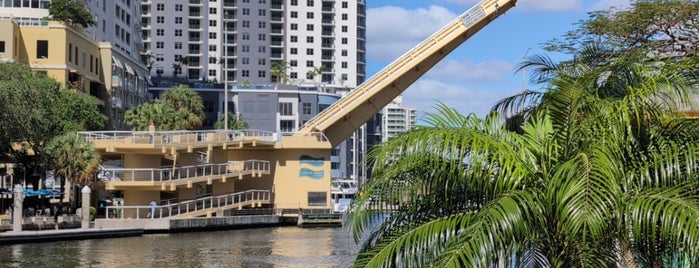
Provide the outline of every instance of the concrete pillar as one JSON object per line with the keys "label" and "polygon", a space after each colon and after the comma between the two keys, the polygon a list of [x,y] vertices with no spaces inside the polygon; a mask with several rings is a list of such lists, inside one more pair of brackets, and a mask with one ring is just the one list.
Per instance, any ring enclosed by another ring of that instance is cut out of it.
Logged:
{"label": "concrete pillar", "polygon": [[21,185],[17,184],[14,188],[14,196],[12,220],[12,232],[22,232],[22,225],[23,221],[22,217],[23,211],[23,200],[24,198],[23,193],[23,189]]}
{"label": "concrete pillar", "polygon": [[84,186],[81,191],[82,197],[81,218],[82,216],[81,223],[81,229],[85,229],[89,228],[90,206],[90,198],[91,190],[88,186]]}

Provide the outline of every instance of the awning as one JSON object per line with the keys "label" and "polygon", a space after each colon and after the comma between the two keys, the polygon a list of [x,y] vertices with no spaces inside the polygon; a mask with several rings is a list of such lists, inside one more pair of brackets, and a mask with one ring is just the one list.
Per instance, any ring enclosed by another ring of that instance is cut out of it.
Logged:
{"label": "awning", "polygon": [[128,64],[124,64],[128,73],[132,75],[134,75],[135,74],[133,70]]}
{"label": "awning", "polygon": [[118,68],[122,68],[122,69],[124,68],[120,61],[116,57],[112,56],[112,60],[113,64],[115,64]]}

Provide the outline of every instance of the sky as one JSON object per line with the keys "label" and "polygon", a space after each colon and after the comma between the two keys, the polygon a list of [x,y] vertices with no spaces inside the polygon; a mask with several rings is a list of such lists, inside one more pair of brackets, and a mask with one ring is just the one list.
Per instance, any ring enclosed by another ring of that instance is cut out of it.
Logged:
{"label": "sky", "polygon": [[[434,106],[440,102],[456,109],[463,114],[474,113],[482,118],[498,100],[521,91],[523,87],[536,90],[541,86],[525,84],[522,72],[516,72],[516,66],[526,57],[534,55],[546,55],[559,60],[570,58],[568,55],[550,53],[543,50],[542,44],[555,38],[560,38],[567,32],[578,27],[574,24],[588,17],[588,12],[607,9],[611,7],[623,8],[629,6],[630,0],[518,0],[517,5],[492,22],[464,43],[403,92],[403,105],[417,108],[419,119],[426,112],[434,112]],[[367,76],[372,76],[394,60],[477,3],[481,0],[367,0]]]}

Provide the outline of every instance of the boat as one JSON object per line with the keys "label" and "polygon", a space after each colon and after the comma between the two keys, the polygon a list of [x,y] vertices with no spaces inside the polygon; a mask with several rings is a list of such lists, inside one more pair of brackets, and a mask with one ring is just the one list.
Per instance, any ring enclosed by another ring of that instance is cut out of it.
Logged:
{"label": "boat", "polygon": [[351,201],[359,192],[356,180],[333,180],[331,183],[331,196],[333,207],[333,212],[345,212],[349,209]]}

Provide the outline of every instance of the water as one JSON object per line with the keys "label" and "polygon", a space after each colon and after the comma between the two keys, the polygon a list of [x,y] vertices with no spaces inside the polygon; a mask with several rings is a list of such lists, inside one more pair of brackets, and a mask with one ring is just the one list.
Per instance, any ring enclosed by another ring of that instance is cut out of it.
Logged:
{"label": "water", "polygon": [[267,228],[204,232],[144,235],[136,237],[26,244],[0,246],[0,266],[5,267],[307,267],[348,267],[352,262],[361,246],[354,243],[346,228],[318,228],[275,227]]}

